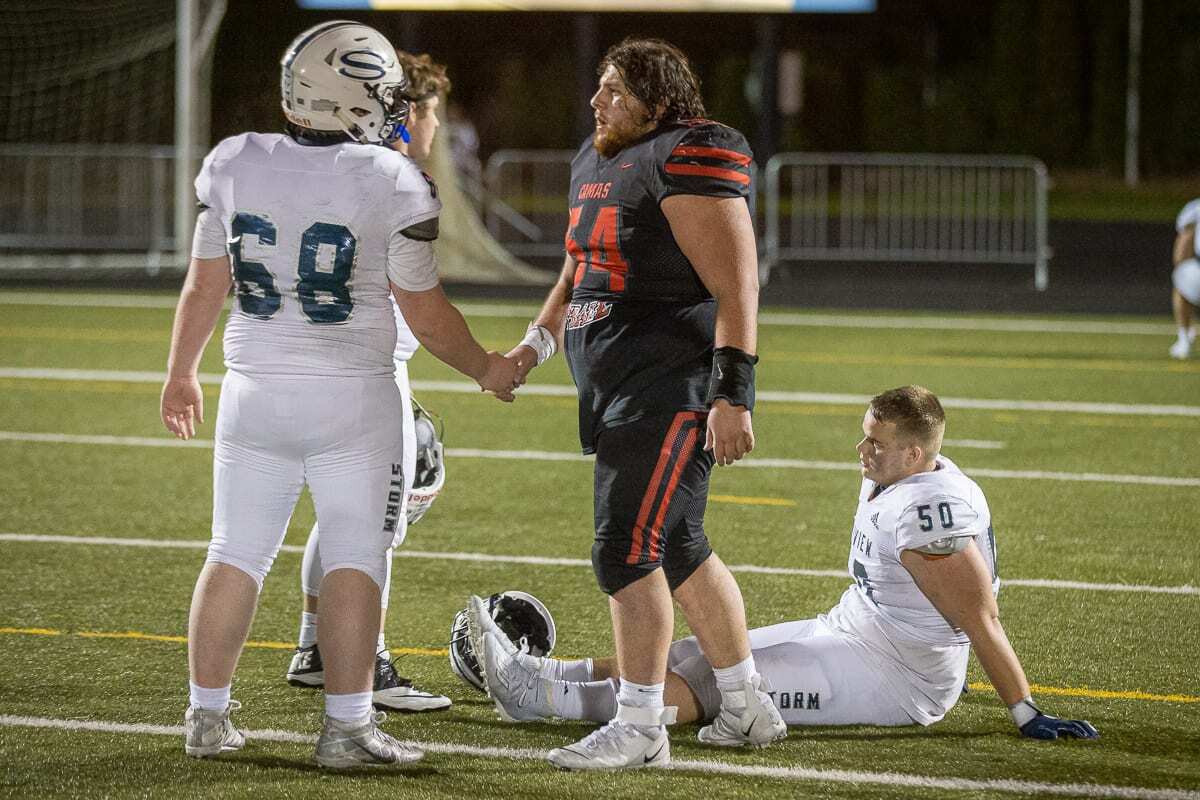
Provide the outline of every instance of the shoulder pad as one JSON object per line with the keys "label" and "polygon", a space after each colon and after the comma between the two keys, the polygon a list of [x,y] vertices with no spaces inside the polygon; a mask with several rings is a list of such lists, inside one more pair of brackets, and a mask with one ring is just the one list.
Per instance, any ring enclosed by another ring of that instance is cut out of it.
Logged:
{"label": "shoulder pad", "polygon": [[934,540],[920,547],[910,548],[917,552],[937,556],[947,556],[965,549],[974,538],[973,534],[946,537]]}
{"label": "shoulder pad", "polygon": [[427,242],[437,240],[439,232],[439,220],[437,216],[414,224],[400,231],[407,238],[417,241]]}
{"label": "shoulder pad", "polygon": [[744,196],[748,194],[751,182],[752,154],[744,136],[733,128],[705,120],[693,120],[679,123],[679,128],[665,138],[671,150],[663,154],[663,179],[667,194],[684,194],[707,195],[719,197]]}

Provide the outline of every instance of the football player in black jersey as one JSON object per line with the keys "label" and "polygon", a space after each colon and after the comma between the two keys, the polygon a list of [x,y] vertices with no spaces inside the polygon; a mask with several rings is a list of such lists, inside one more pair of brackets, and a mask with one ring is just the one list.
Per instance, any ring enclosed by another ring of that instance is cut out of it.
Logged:
{"label": "football player in black jersey", "polygon": [[564,769],[661,766],[670,762],[666,728],[675,709],[663,707],[663,688],[673,627],[673,595],[713,666],[722,692],[722,712],[698,734],[702,742],[725,746],[764,745],[786,734],[786,728],[762,686],[749,648],[742,597],[734,577],[710,547],[702,526],[711,469],[740,459],[755,446],[752,425],[758,287],[755,237],[747,200],[751,187],[752,154],[741,132],[706,119],[698,82],[684,54],[663,40],[629,39],[609,49],[600,65],[598,90],[591,99],[596,130],[573,159],[565,263],[560,277],[522,343],[509,354],[523,361],[521,375],[553,354],[562,339],[579,395],[579,428],[583,452],[596,454],[592,561],[599,586],[609,595],[621,680],[616,718],[579,743],[552,751],[549,761]]}

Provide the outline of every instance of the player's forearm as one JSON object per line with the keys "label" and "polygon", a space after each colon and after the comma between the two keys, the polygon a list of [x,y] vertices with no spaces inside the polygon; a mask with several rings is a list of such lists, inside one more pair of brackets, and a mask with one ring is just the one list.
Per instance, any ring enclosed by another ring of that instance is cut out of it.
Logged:
{"label": "player's forearm", "polygon": [[1004,704],[1009,707],[1030,695],[1030,689],[1022,667],[997,616],[977,619],[966,630],[977,658]]}
{"label": "player's forearm", "polygon": [[550,290],[533,324],[544,327],[554,335],[560,348],[562,344],[566,314],[573,292],[574,272],[576,268],[576,262],[568,256],[565,260],[558,279],[555,284]]}
{"label": "player's forearm", "polygon": [[168,360],[168,377],[188,377],[196,374],[202,354],[215,328],[224,304],[230,284],[227,271],[214,273],[212,265],[202,266],[193,261],[177,305]]}
{"label": "player's forearm", "polygon": [[422,346],[437,358],[465,375],[477,381],[481,379],[487,370],[487,353],[472,335],[463,316],[449,301],[439,286],[431,290],[416,293],[399,290],[394,291],[400,310],[413,333]]}
{"label": "player's forearm", "polygon": [[[714,293],[717,303],[715,335],[715,347],[733,346],[751,354],[757,354],[757,318],[758,296],[757,267],[753,265],[738,266],[737,272],[742,273],[734,284],[719,294]],[[745,276],[746,271],[752,273],[752,280]]]}

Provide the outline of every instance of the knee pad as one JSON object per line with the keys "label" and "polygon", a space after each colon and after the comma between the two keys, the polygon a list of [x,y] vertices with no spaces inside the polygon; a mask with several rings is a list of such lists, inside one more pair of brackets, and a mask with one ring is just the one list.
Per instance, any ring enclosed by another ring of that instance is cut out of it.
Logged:
{"label": "knee pad", "polygon": [[274,557],[270,555],[258,554],[250,554],[231,550],[227,545],[215,541],[210,544],[205,563],[218,563],[232,566],[247,574],[255,581],[258,591],[261,592],[263,582],[273,563]]}
{"label": "knee pad", "polygon": [[662,561],[649,561],[633,564],[626,563],[628,552],[628,542],[623,543],[607,539],[596,539],[592,549],[592,566],[599,586],[605,593],[610,595],[659,568]]}
{"label": "knee pad", "polygon": [[664,573],[671,591],[676,590],[714,553],[705,535],[701,533],[698,537],[694,537],[681,541],[670,543],[664,556],[663,563]]}
{"label": "knee pad", "polygon": [[339,569],[352,569],[362,572],[372,579],[380,589],[381,596],[387,584],[387,562],[384,554],[380,553],[377,557],[363,556],[341,559],[325,567],[323,576]]}

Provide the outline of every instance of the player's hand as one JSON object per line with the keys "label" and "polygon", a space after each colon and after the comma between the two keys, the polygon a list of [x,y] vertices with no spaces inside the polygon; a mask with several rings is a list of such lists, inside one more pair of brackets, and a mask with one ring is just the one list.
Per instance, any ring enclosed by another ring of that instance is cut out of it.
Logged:
{"label": "player's hand", "polygon": [[517,361],[502,355],[494,351],[488,351],[487,356],[486,372],[477,380],[482,390],[492,392],[500,401],[511,402],[515,399],[514,391],[519,385],[516,379],[517,369]]}
{"label": "player's hand", "polygon": [[194,438],[196,422],[203,423],[203,397],[200,385],[196,375],[182,377],[169,377],[163,386],[160,403],[160,417],[167,430],[183,440]]}
{"label": "player's hand", "polygon": [[505,357],[516,360],[517,364],[517,369],[516,378],[518,385],[523,385],[526,381],[528,373],[537,365],[537,353],[533,348],[527,345],[518,345],[507,353]]}
{"label": "player's hand", "polygon": [[1055,740],[1061,737],[1071,737],[1079,739],[1098,739],[1100,735],[1096,728],[1087,721],[1063,719],[1044,714],[1040,712],[1019,729],[1022,736],[1042,740]]}
{"label": "player's hand", "polygon": [[729,465],[742,458],[754,448],[754,437],[750,412],[744,406],[735,406],[723,399],[717,399],[709,412],[704,450],[712,451],[717,465]]}

